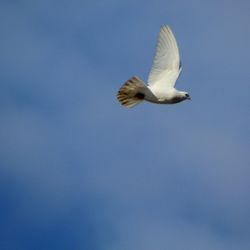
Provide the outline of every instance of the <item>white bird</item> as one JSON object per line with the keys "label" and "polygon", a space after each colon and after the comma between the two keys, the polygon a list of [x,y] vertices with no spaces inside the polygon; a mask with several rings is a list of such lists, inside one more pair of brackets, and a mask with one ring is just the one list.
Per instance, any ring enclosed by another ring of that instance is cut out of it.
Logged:
{"label": "white bird", "polygon": [[123,86],[119,90],[117,94],[117,98],[121,104],[129,108],[134,106],[145,100],[153,103],[162,104],[175,104],[187,99],[191,99],[188,93],[184,91],[178,91],[175,87],[176,82],[178,78],[182,68],[180,59],[179,52],[176,40],[169,26],[165,25],[161,27],[161,28],[158,40],[157,47],[153,63],[148,79],[148,83],[146,86],[144,83],[139,77],[135,76],[125,82]]}

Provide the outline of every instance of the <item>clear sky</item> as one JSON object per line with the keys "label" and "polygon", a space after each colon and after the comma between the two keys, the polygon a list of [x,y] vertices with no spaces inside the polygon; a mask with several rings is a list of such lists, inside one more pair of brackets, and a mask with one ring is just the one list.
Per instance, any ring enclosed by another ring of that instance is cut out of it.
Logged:
{"label": "clear sky", "polygon": [[[246,0],[156,0],[152,1],[84,0],[65,1],[61,0],[0,0],[0,129],[0,250],[53,250],[57,249],[84,250],[225,250],[246,250],[250,249],[250,100],[249,46],[250,42],[250,2]],[[188,91],[193,100],[170,106],[143,103],[132,109],[126,109],[118,103],[115,96],[118,89],[131,76],[138,75],[146,81],[153,59],[157,37],[162,24],[170,24],[179,45],[183,67],[182,73],[177,83],[177,89]]]}

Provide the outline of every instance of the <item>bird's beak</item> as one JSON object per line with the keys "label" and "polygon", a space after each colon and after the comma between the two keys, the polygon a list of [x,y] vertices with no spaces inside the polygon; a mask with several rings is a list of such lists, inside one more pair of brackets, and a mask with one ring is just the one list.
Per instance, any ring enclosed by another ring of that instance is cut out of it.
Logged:
{"label": "bird's beak", "polygon": [[190,96],[186,99],[191,100],[191,97]]}

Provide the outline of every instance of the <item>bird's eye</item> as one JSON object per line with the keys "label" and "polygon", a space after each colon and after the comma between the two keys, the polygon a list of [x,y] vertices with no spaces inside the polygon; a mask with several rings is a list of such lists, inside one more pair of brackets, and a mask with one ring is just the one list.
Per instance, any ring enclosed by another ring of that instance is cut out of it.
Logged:
{"label": "bird's eye", "polygon": [[189,94],[185,94],[185,97],[189,98]]}

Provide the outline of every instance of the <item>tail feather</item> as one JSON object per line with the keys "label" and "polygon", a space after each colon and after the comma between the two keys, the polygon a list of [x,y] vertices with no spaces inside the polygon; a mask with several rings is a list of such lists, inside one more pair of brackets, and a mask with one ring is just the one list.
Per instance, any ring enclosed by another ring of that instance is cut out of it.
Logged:
{"label": "tail feather", "polygon": [[138,77],[136,76],[134,76],[124,83],[123,85],[119,90],[117,94],[117,98],[120,103],[125,106],[129,108],[133,107],[143,101],[145,96],[145,88],[146,88],[143,81]]}

